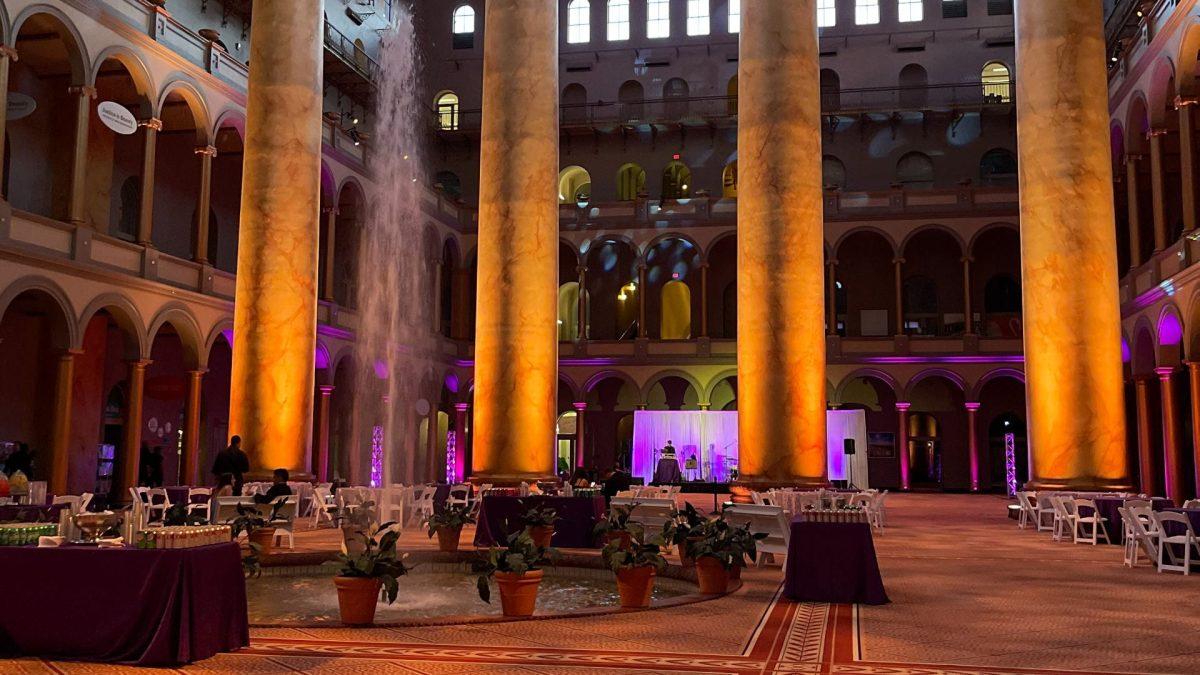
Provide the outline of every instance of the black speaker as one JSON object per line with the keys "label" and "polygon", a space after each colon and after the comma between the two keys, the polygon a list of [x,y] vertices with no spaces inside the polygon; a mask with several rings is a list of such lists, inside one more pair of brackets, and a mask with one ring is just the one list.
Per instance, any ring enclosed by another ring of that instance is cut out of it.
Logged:
{"label": "black speaker", "polygon": [[855,441],[853,438],[845,438],[844,441],[844,453],[847,455],[852,455],[856,454],[856,450]]}

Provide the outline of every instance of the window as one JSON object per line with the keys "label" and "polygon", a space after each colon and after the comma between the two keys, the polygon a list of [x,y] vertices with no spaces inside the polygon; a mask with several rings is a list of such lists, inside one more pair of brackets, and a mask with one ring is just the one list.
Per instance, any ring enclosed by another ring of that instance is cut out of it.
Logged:
{"label": "window", "polygon": [[740,33],[740,0],[728,0],[728,33]]}
{"label": "window", "polygon": [[447,91],[439,94],[435,100],[435,106],[438,122],[438,128],[442,130],[457,130],[459,127],[459,99],[455,93]]}
{"label": "window", "polygon": [[452,48],[457,49],[470,49],[474,47],[475,18],[475,11],[470,5],[463,5],[454,10],[452,24]]}
{"label": "window", "polygon": [[633,201],[645,190],[646,174],[643,168],[636,164],[631,163],[623,165],[619,170],[617,175],[618,193],[618,199],[622,201]]}
{"label": "window", "polygon": [[1009,69],[1004,63],[994,61],[986,64],[981,74],[982,93],[985,103],[1010,103],[1012,99],[1012,83]]}
{"label": "window", "polygon": [[1018,174],[1017,156],[1010,151],[1002,148],[995,148],[984,154],[980,163],[980,175],[982,186],[1017,186]]}
{"label": "window", "polygon": [[918,22],[923,20],[923,6],[924,0],[898,0],[898,18],[899,22]]}
{"label": "window", "polygon": [[988,16],[1007,15],[1013,15],[1013,0],[988,0]]}
{"label": "window", "polygon": [[690,36],[701,36],[710,34],[710,5],[709,0],[688,0],[687,9],[687,34]]}
{"label": "window", "polygon": [[843,162],[835,156],[829,155],[824,155],[822,159],[822,167],[823,185],[825,189],[844,189],[846,182],[846,170]]}
{"label": "window", "polygon": [[590,0],[572,0],[569,4],[567,10],[567,42],[573,44],[587,43],[590,39]]}
{"label": "window", "polygon": [[968,16],[967,5],[966,0],[942,0],[942,14],[943,18],[964,18]]}
{"label": "window", "polygon": [[609,0],[607,8],[607,40],[612,41],[621,41],[630,39],[630,11],[629,0]]}
{"label": "window", "polygon": [[835,27],[837,22],[836,0],[818,0],[817,9],[817,23],[819,28]]}
{"label": "window", "polygon": [[666,38],[670,36],[670,0],[647,0],[647,38]]}
{"label": "window", "polygon": [[559,184],[559,196],[560,204],[576,204],[589,202],[591,195],[591,180],[589,172],[584,168],[577,166],[570,166],[560,171]]}
{"label": "window", "polygon": [[920,152],[909,152],[898,161],[896,171],[896,182],[906,188],[911,189],[931,189],[934,184],[934,168],[932,160],[928,155]]}
{"label": "window", "polygon": [[856,0],[856,4],[855,21],[857,25],[863,25],[878,24],[880,21],[880,13],[879,0]]}

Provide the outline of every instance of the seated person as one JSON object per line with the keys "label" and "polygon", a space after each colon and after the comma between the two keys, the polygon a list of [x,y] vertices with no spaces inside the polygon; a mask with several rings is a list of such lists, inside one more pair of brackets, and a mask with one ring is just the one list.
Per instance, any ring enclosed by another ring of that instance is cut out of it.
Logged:
{"label": "seated person", "polygon": [[287,483],[289,479],[289,474],[287,470],[282,468],[274,469],[273,476],[273,484],[265,494],[259,494],[254,496],[255,503],[262,504],[268,504],[274,502],[277,498],[282,497],[291,496],[292,492]]}
{"label": "seated person", "polygon": [[630,474],[625,472],[623,468],[618,465],[613,468],[611,473],[604,482],[604,487],[602,493],[606,498],[611,498],[615,496],[620,492],[630,489],[632,484],[632,478]]}
{"label": "seated person", "polygon": [[213,495],[215,497],[220,497],[233,496],[233,475],[229,473],[223,473],[218,476],[217,486],[214,490]]}

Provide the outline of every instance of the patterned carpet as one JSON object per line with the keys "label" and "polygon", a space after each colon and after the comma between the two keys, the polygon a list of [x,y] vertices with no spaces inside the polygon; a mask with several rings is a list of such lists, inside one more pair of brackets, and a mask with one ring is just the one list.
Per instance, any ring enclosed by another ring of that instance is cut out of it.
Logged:
{"label": "patterned carpet", "polygon": [[[1200,576],[1160,575],[1145,566],[1135,570],[1122,568],[1120,547],[1054,544],[1045,533],[1020,532],[1004,515],[1004,500],[988,496],[902,495],[891,499],[888,532],[875,540],[892,604],[882,607],[799,605],[778,598],[781,575],[778,567],[747,571],[743,587],[727,597],[694,605],[615,615],[440,627],[353,629],[252,629],[252,647],[189,666],[181,672],[234,673],[756,673],[1024,673],[1091,672],[1200,673]],[[145,672],[145,670],[25,659],[0,663],[0,673],[96,673]],[[319,547],[327,533],[298,534],[297,547]],[[404,540],[413,547],[428,545],[422,536]]]}

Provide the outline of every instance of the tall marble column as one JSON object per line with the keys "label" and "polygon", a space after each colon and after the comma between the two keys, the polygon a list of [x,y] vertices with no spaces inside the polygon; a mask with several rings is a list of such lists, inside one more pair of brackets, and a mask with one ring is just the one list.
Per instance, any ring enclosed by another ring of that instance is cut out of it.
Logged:
{"label": "tall marble column", "polygon": [[1137,442],[1139,479],[1139,489],[1141,493],[1154,496],[1157,475],[1152,436],[1152,421],[1149,409],[1149,389],[1151,382],[1149,378],[1143,377],[1138,377],[1134,380],[1137,429]]}
{"label": "tall marble column", "polygon": [[908,412],[911,406],[910,402],[897,402],[895,405],[898,415],[897,454],[899,461],[900,482],[902,491],[910,489],[910,463],[908,443]]}
{"label": "tall marble column", "polygon": [[182,476],[183,484],[188,485],[202,484],[201,473],[199,465],[199,451],[201,432],[201,412],[203,375],[208,371],[201,369],[188,371],[188,385],[185,406],[185,414],[183,428],[183,442],[182,455],[183,459]]}
{"label": "tall marble column", "polygon": [[1126,183],[1127,205],[1127,219],[1129,231],[1130,259],[1130,270],[1135,269],[1142,263],[1140,221],[1140,200],[1138,182],[1139,165],[1143,158],[1139,155],[1126,155]]}
{"label": "tall marble column", "polygon": [[[14,48],[7,45],[0,44],[0,130],[6,129],[7,121],[7,96],[11,63],[18,60],[18,53]],[[5,150],[6,134],[0,131],[0,157],[3,157]],[[4,170],[3,162],[0,162],[0,185],[7,185],[7,176]]]}
{"label": "tall marble column", "polygon": [[83,224],[85,220],[87,159],[88,155],[89,119],[93,100],[97,96],[96,88],[89,86],[71,86],[70,91],[76,98],[76,118],[75,122],[74,151],[72,162],[71,187],[68,209],[68,218],[72,224]]}
{"label": "tall marble column", "polygon": [[229,432],[241,435],[256,472],[279,467],[306,475],[305,460],[310,442],[315,373],[318,237],[322,130],[323,6],[322,0],[255,1],[249,60],[253,65],[249,77],[237,273]]}
{"label": "tall marble column", "polygon": [[815,0],[758,0],[743,7],[739,65],[739,111],[738,270],[738,356],[740,481],[747,486],[827,484],[823,196],[819,66]]}
{"label": "tall marble column", "polygon": [[153,204],[156,163],[156,142],[158,132],[162,130],[163,124],[159,118],[150,118],[139,122],[139,126],[144,129],[141,187],[137,243],[144,246],[152,246],[153,214]]}
{"label": "tall marble column", "polygon": [[1167,133],[1167,129],[1159,128],[1152,128],[1146,133],[1150,144],[1150,149],[1152,200],[1152,210],[1154,226],[1155,253],[1164,250],[1167,245],[1167,230],[1165,209],[1163,140]]}
{"label": "tall marble column", "polygon": [[80,352],[68,350],[59,355],[56,368],[55,391],[51,445],[49,492],[55,495],[63,495],[68,493],[69,444],[71,425],[74,357]]}
{"label": "tall marble column", "polygon": [[1016,5],[1018,146],[1021,150],[1020,167],[1024,344],[1026,364],[1032,485],[1037,489],[1116,489],[1130,486],[1125,434],[1120,328],[1105,49],[1101,2],[1074,0],[1070,3],[1023,1]]}
{"label": "tall marble column", "polygon": [[1188,490],[1184,482],[1183,461],[1180,435],[1181,431],[1172,381],[1176,369],[1169,367],[1155,369],[1159,379],[1161,395],[1161,406],[1162,442],[1165,496],[1174,500],[1178,504],[1182,504]]}
{"label": "tall marble column", "polygon": [[557,338],[558,217],[557,178],[559,169],[558,96],[558,3],[521,0],[490,0],[486,6],[483,70],[483,114],[479,210],[475,412],[473,475],[478,481],[511,483],[554,475],[558,343]]}
{"label": "tall marble column", "polygon": [[333,385],[319,385],[319,396],[317,408],[316,441],[314,474],[319,482],[327,482],[329,474],[330,413],[331,407],[331,396],[335,388]]}
{"label": "tall marble column", "polygon": [[978,492],[980,488],[980,475],[978,441],[977,422],[977,417],[981,404],[977,402],[966,402],[965,406],[967,417],[968,446],[969,464],[970,488],[972,492]]}
{"label": "tall marble column", "polygon": [[211,208],[211,191],[212,161],[218,150],[213,146],[196,147],[195,153],[200,157],[201,165],[201,179],[197,203],[196,228],[194,239],[195,244],[194,259],[198,263],[216,262],[208,260],[209,234],[209,224]]}
{"label": "tall marble column", "polygon": [[964,314],[965,327],[964,332],[968,335],[974,335],[973,309],[971,277],[971,265],[972,259],[969,255],[962,258],[963,270]]}
{"label": "tall marble column", "polygon": [[151,362],[148,358],[128,362],[128,390],[120,462],[121,472],[115,497],[117,501],[123,503],[130,498],[128,488],[137,486],[140,461],[141,432],[143,412],[144,384],[146,369]]}
{"label": "tall marble column", "polygon": [[1192,110],[1198,100],[1191,97],[1176,97],[1175,104],[1179,115],[1181,181],[1182,209],[1185,234],[1192,231],[1197,227],[1197,196],[1195,183],[1196,165],[1194,138],[1195,131]]}

